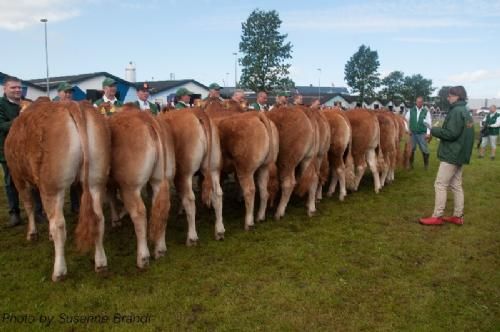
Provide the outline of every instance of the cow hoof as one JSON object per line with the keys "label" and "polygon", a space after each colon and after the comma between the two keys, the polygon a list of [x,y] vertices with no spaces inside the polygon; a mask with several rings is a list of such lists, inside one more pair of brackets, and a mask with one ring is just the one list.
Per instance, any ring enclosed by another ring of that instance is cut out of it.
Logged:
{"label": "cow hoof", "polygon": [[314,217],[316,215],[316,211],[315,210],[313,211],[308,211],[307,213],[308,217]]}
{"label": "cow hoof", "polygon": [[157,259],[158,259],[165,256],[166,254],[166,250],[160,250],[156,252],[155,251],[155,255],[154,258]]}
{"label": "cow hoof", "polygon": [[245,225],[245,231],[253,231],[255,229],[255,225],[253,224],[251,225]]}
{"label": "cow hoof", "polygon": [[327,197],[332,197],[333,196],[333,192],[327,192],[326,196],[327,194]]}
{"label": "cow hoof", "polygon": [[96,266],[95,268],[95,272],[99,274],[104,274],[108,272],[108,270],[107,266]]}
{"label": "cow hoof", "polygon": [[339,196],[339,199],[342,203],[345,199],[345,196],[343,195],[344,196]]}
{"label": "cow hoof", "polygon": [[198,244],[198,239],[187,239],[186,244],[186,246],[190,247],[197,246]]}
{"label": "cow hoof", "polygon": [[144,258],[141,258],[140,265],[139,263],[138,267],[140,270],[145,270],[149,268],[149,259],[151,258],[147,257],[142,257]]}
{"label": "cow hoof", "polygon": [[38,239],[38,233],[34,232],[36,233],[32,233],[28,234],[27,239],[29,241],[37,241]]}
{"label": "cow hoof", "polygon": [[62,274],[60,275],[53,275],[52,277],[52,281],[55,282],[60,282],[65,280],[66,278],[66,274]]}
{"label": "cow hoof", "polygon": [[222,232],[220,232],[215,235],[215,240],[218,241],[223,241],[224,239],[225,234]]}

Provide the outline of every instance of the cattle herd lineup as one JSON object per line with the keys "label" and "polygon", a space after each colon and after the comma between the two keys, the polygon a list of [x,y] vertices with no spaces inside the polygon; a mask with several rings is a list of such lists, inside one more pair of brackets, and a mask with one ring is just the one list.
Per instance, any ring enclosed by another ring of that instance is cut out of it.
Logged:
{"label": "cattle herd lineup", "polygon": [[[154,248],[153,256],[157,259],[166,253],[165,238],[173,185],[186,216],[188,227],[186,245],[197,244],[195,193],[192,178],[198,179],[201,202],[214,209],[215,217],[214,236],[216,240],[224,239],[222,178],[233,173],[241,190],[245,205],[244,230],[252,230],[255,221],[263,221],[271,208],[275,219],[283,218],[292,193],[304,197],[308,216],[313,216],[324,191],[330,197],[338,190],[340,200],[344,200],[348,190],[356,191],[366,168],[370,167],[376,194],[386,183],[393,182],[396,166],[408,167],[410,151],[408,128],[405,118],[386,110],[357,109],[346,111],[339,109],[321,109],[299,105],[278,105],[270,111],[247,111],[234,101],[209,98],[199,107],[167,112],[154,116],[132,104],[125,104],[120,111],[110,116],[103,115],[88,102],[54,102],[42,97],[25,108],[14,122],[5,142],[5,158],[29,219],[27,238],[32,241],[37,238],[32,188],[38,188],[49,223],[50,236],[56,250],[52,281],[62,280],[67,272],[64,251],[66,229],[63,211],[65,192],[75,181],[80,183],[82,190],[76,236],[77,247],[82,250],[95,249],[95,271],[99,272],[107,269],[107,260],[103,244],[105,224],[102,204],[110,204],[111,226],[117,226],[126,211],[133,222],[137,240],[137,266],[144,269],[149,263],[148,237]],[[149,218],[141,193],[144,188],[151,200]],[[253,210],[256,196],[259,200],[258,211]]]}

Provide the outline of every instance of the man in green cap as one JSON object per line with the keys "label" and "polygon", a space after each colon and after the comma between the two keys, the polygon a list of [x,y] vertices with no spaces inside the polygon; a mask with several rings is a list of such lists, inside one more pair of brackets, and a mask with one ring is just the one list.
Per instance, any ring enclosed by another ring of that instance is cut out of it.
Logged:
{"label": "man in green cap", "polygon": [[141,110],[146,111],[150,111],[153,115],[157,115],[159,111],[157,106],[155,104],[148,101],[149,95],[149,91],[150,87],[148,83],[144,81],[144,83],[137,87],[137,95],[138,99],[135,103],[135,105],[139,107]]}
{"label": "man in green cap", "polygon": [[181,109],[188,108],[190,107],[189,103],[191,96],[189,96],[193,93],[187,89],[183,87],[182,87],[178,89],[176,93],[176,97],[178,101],[175,106],[176,109]]}
{"label": "man in green cap", "polygon": [[279,91],[277,94],[276,99],[276,103],[270,108],[273,109],[273,108],[286,107],[288,104],[288,99],[290,96],[289,92],[285,91]]}
{"label": "man in green cap", "polygon": [[209,86],[209,91],[208,98],[220,98],[220,91],[222,88],[216,83],[211,83]]}
{"label": "man in green cap", "polygon": [[266,111],[268,110],[267,101],[267,93],[264,91],[259,91],[257,95],[256,102],[252,103],[249,108],[249,109],[259,111]]}
{"label": "man in green cap", "polygon": [[[102,98],[95,101],[94,106],[99,109],[102,114],[109,115],[113,114],[116,110],[116,107],[120,107],[124,104],[116,98],[117,87],[116,89],[116,81],[111,78],[105,78],[102,83],[103,91],[104,93]],[[109,110],[103,107],[99,107],[102,103],[106,103],[110,106]]]}
{"label": "man in green cap", "polygon": [[58,85],[57,92],[58,90],[58,95],[52,100],[54,101],[69,101],[73,100],[73,97],[74,87],[67,82],[62,82]]}

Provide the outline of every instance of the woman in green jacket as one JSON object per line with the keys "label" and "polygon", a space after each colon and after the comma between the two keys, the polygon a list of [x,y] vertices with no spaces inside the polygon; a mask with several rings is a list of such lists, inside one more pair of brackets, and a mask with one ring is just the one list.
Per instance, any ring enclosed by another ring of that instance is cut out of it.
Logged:
{"label": "woman in green jacket", "polygon": [[[463,85],[450,88],[448,95],[448,100],[451,105],[451,108],[448,113],[441,128],[435,126],[431,130],[431,135],[440,139],[440,143],[438,149],[438,156],[440,164],[435,183],[435,206],[434,211],[431,217],[420,219],[420,223],[426,225],[439,225],[448,222],[459,225],[463,224],[464,195],[462,188],[462,169],[464,165],[469,163],[473,147],[474,139],[474,133],[473,120],[469,111],[466,105],[467,96]],[[454,193],[454,211],[453,216],[449,217],[443,216],[446,205],[447,193],[448,188]]]}

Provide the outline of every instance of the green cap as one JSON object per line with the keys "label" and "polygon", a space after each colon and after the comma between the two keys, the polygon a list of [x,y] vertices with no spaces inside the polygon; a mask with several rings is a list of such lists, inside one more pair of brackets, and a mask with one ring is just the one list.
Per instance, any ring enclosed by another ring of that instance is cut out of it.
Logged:
{"label": "green cap", "polygon": [[279,91],[277,95],[280,97],[282,96],[289,97],[290,97],[290,95],[288,91]]}
{"label": "green cap", "polygon": [[209,89],[212,90],[212,89],[215,90],[220,90],[222,89],[221,86],[216,83],[212,83],[209,85]]}
{"label": "green cap", "polygon": [[177,90],[176,95],[177,97],[181,97],[185,95],[189,95],[194,94],[186,88],[182,87]]}
{"label": "green cap", "polygon": [[63,82],[59,84],[57,90],[58,92],[63,91],[74,90],[74,87],[67,82]]}
{"label": "green cap", "polygon": [[110,78],[105,78],[102,83],[102,87],[104,87],[116,85],[116,81],[114,79]]}

